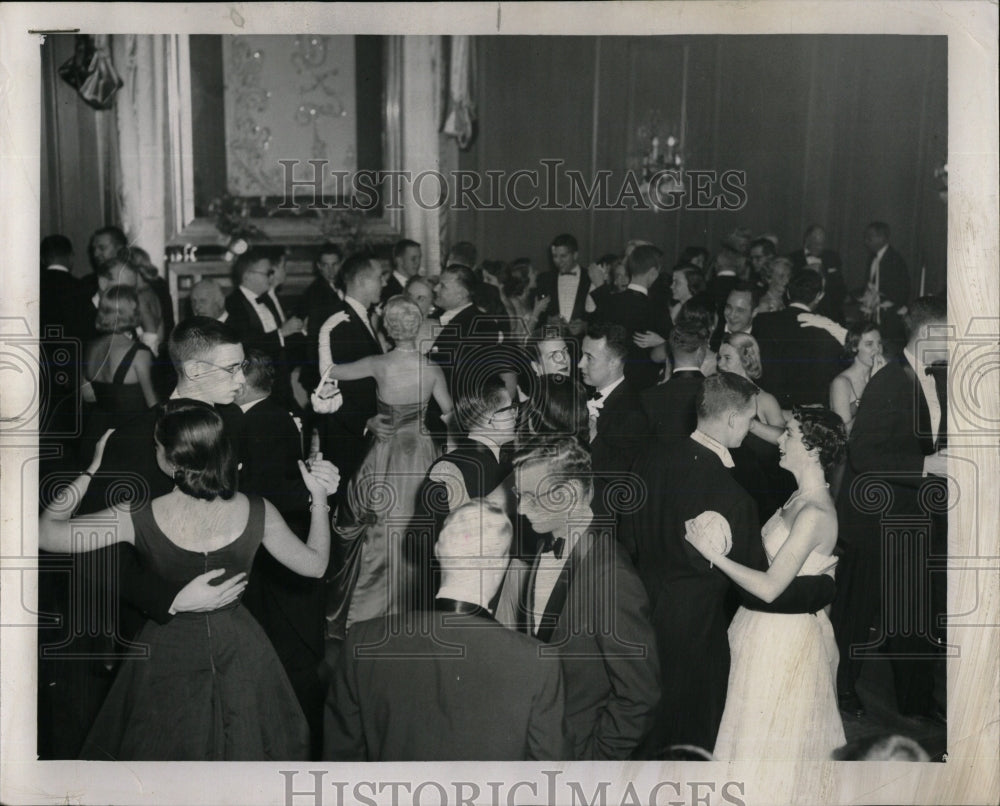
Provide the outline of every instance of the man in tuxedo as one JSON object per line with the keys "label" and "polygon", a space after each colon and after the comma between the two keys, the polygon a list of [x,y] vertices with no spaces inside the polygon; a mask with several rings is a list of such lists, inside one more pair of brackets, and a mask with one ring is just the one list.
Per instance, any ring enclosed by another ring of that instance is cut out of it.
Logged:
{"label": "man in tuxedo", "polygon": [[326,733],[324,759],[332,761],[476,761],[561,760],[571,758],[564,722],[564,690],[559,662],[542,656],[539,640],[502,627],[492,616],[490,603],[504,578],[512,533],[511,524],[502,510],[486,502],[470,502],[451,514],[436,541],[435,550],[443,580],[431,610],[417,610],[357,623],[350,629],[326,704]]}
{"label": "man in tuxedo", "polygon": [[283,366],[286,339],[302,329],[302,320],[295,316],[286,318],[278,300],[272,282],[278,272],[268,253],[261,247],[252,247],[238,257],[234,266],[234,278],[236,289],[226,298],[226,309],[229,314],[227,322],[237,333],[246,348],[260,350],[269,356],[279,366]]}
{"label": "man in tuxedo", "polygon": [[[182,587],[162,578],[143,565],[132,545],[120,543],[101,551],[105,556],[93,560],[93,568],[116,568],[117,574],[110,579],[91,582],[111,586],[110,600],[116,604],[117,623],[99,625],[101,630],[114,630],[118,646],[132,639],[147,617],[166,624],[177,612],[214,610],[235,600],[245,585],[245,575],[240,575],[221,586],[213,586],[210,581],[226,574],[224,569],[208,572]],[[227,434],[238,441],[240,409],[232,403],[243,381],[244,351],[235,333],[216,321],[193,316],[174,328],[168,347],[178,375],[178,385],[172,397],[196,400],[216,406],[225,421]],[[107,442],[101,466],[79,508],[79,514],[89,514],[106,508],[110,499],[120,500],[124,491],[130,492],[136,504],[171,492],[174,482],[157,466],[154,448],[154,429],[160,412],[157,405],[114,432]],[[75,757],[104,697],[90,698],[70,690],[74,669],[66,657],[56,657],[39,674],[54,684],[51,692],[48,683],[42,687],[46,698],[53,698],[53,716],[60,726],[51,739],[40,739],[58,757]],[[88,593],[77,592],[76,601],[88,601]],[[40,726],[40,735],[48,733],[48,722]],[[41,636],[46,643],[54,643],[50,635]],[[42,707],[49,709],[48,700],[43,698]]]}
{"label": "man in tuxedo", "polygon": [[674,360],[674,367],[668,380],[642,392],[639,402],[657,442],[657,447],[650,446],[650,450],[660,450],[662,446],[686,439],[695,429],[697,421],[696,400],[705,378],[700,369],[708,350],[708,331],[681,321],[671,332],[668,340]]}
{"label": "man in tuxedo", "polygon": [[435,302],[440,312],[439,319],[440,326],[427,358],[442,367],[453,400],[462,394],[464,382],[473,383],[474,379],[465,377],[474,370],[476,361],[487,356],[498,342],[498,331],[495,322],[489,317],[483,316],[473,303],[472,298],[477,282],[472,271],[464,266],[452,265],[442,271],[435,293]]}
{"label": "man in tuxedo", "polygon": [[827,247],[827,233],[821,225],[813,224],[806,229],[803,240],[803,247],[787,255],[792,263],[793,271],[808,267],[820,272],[824,278],[825,294],[817,307],[816,312],[842,325],[844,321],[843,305],[847,294],[846,284],[841,271],[843,264],[839,253]]}
{"label": "man in tuxedo", "polygon": [[647,732],[660,695],[655,640],[649,618],[649,604],[642,583],[616,540],[609,523],[596,519],[590,505],[593,494],[590,455],[576,440],[566,439],[530,450],[515,459],[517,509],[545,539],[523,581],[509,574],[501,594],[501,603],[517,600],[521,629],[549,646],[541,650],[542,657],[560,659],[565,683],[566,717],[575,760],[622,760],[632,757]]}
{"label": "man in tuxedo", "polygon": [[581,359],[579,363],[583,382],[593,390],[587,404],[590,420],[590,445],[593,458],[593,470],[597,475],[598,487],[612,477],[628,471],[636,455],[646,444],[649,429],[646,418],[642,411],[638,393],[625,378],[624,367],[630,343],[624,328],[616,324],[599,322],[590,326],[583,341]]}
{"label": "man in tuxedo", "polygon": [[537,376],[554,375],[569,376],[573,368],[572,356],[570,352],[570,348],[561,328],[557,327],[543,327],[536,330],[528,344],[528,348],[531,358],[531,367]]}
{"label": "man in tuxedo", "polygon": [[226,301],[225,296],[220,286],[215,280],[205,278],[192,286],[189,298],[192,311],[192,315],[214,319],[222,323],[226,323],[229,314],[225,307]]}
{"label": "man in tuxedo", "polygon": [[[346,294],[340,306],[321,328],[319,338],[325,342],[320,348],[328,346],[333,364],[350,363],[369,356],[381,354],[383,350],[369,312],[380,301],[383,284],[382,270],[378,261],[366,254],[355,254],[345,261],[342,274]],[[343,404],[335,413],[322,416],[322,442],[324,454],[339,468],[344,482],[341,486],[341,501],[349,481],[362,461],[368,449],[368,431],[376,433],[385,427],[377,416],[376,387],[374,378],[340,382]]]}
{"label": "man in tuxedo", "polygon": [[[755,568],[766,568],[755,502],[728,472],[734,466],[729,450],[741,444],[756,413],[756,385],[731,373],[721,372],[704,380],[697,399],[697,427],[689,437],[661,451],[648,452],[637,461],[634,468],[648,492],[640,506],[622,518],[621,540],[636,565],[650,599],[659,660],[663,696],[645,752],[654,756],[672,744],[692,744],[710,751],[714,747],[726,699],[730,661],[726,599],[733,585],[727,577],[692,550],[685,540],[686,522],[710,512],[722,517],[731,537],[730,559]],[[832,601],[835,586],[830,576],[798,578],[771,606],[742,593],[743,605],[776,612],[814,612]]]}
{"label": "man in tuxedo", "polygon": [[887,356],[898,356],[907,339],[904,317],[911,292],[911,283],[907,265],[901,254],[889,244],[890,232],[889,226],[883,222],[872,222],[865,228],[864,243],[870,255],[870,261],[866,272],[867,286],[857,295],[864,300],[862,307],[879,324]]}
{"label": "man in tuxedo", "polygon": [[[72,446],[70,440],[78,430],[80,366],[85,337],[93,330],[94,312],[83,296],[80,282],[72,275],[73,249],[69,239],[61,235],[51,235],[42,239],[40,246],[41,270],[39,292],[40,347],[44,370],[42,378],[42,434],[56,435],[63,447],[63,461],[69,461],[68,452]],[[70,361],[60,360],[69,342],[73,342]]]}
{"label": "man in tuxedo", "polygon": [[766,237],[758,237],[750,243],[749,254],[749,260],[751,272],[751,282],[763,288],[767,287],[767,282],[764,277],[764,269],[770,259],[776,256],[776,249],[774,243]]}
{"label": "man in tuxedo", "polygon": [[561,234],[554,239],[550,247],[551,257],[555,270],[540,274],[537,281],[537,295],[549,298],[549,305],[545,315],[551,320],[558,320],[569,326],[572,335],[577,336],[585,330],[585,321],[588,315],[594,311],[596,306],[590,296],[591,284],[588,274],[580,267],[578,259],[578,245],[575,237],[570,234]]}
{"label": "man in tuxedo", "polygon": [[626,260],[626,267],[631,281],[624,291],[608,296],[593,318],[620,325],[626,330],[629,341],[629,349],[625,367],[625,376],[634,389],[643,390],[655,384],[663,365],[652,360],[649,347],[640,346],[641,340],[658,337],[662,340],[669,334],[671,323],[668,305],[656,306],[650,296],[650,289],[659,277],[662,269],[662,252],[654,245],[642,245],[635,248]]}
{"label": "man in tuxedo", "polygon": [[751,334],[754,322],[753,313],[759,303],[761,294],[760,289],[748,283],[736,282],[727,296],[715,329],[710,338],[710,348],[712,352],[717,352],[725,335],[732,333],[746,333]]}
{"label": "man in tuxedo", "polygon": [[782,408],[789,409],[798,405],[828,405],[830,383],[841,370],[843,350],[841,343],[824,329],[817,327],[803,327],[799,321],[799,315],[814,312],[823,295],[823,276],[809,267],[793,273],[786,290],[789,305],[781,311],[760,314],[754,319],[753,328],[760,349],[763,372],[761,386],[775,396]]}
{"label": "man in tuxedo", "polygon": [[[943,695],[945,686],[935,684],[943,666],[944,627],[938,622],[946,607],[946,574],[927,572],[928,558],[947,555],[947,457],[945,447],[947,428],[947,386],[931,372],[935,362],[948,358],[946,302],[936,297],[921,297],[909,307],[910,336],[902,355],[875,373],[864,390],[849,438],[847,465],[838,501],[842,561],[838,570],[838,595],[831,614],[840,650],[838,686],[842,708],[857,715],[864,711],[855,689],[864,656],[884,648],[891,656],[899,713],[944,722],[946,704],[935,696],[935,688]],[[885,502],[877,507],[864,506],[873,484]],[[918,543],[917,536],[926,529],[926,540]],[[908,622],[913,627],[905,632],[900,626]],[[874,631],[881,621],[881,635]]]}
{"label": "man in tuxedo", "polygon": [[[278,562],[266,551],[258,551],[243,602],[261,625],[278,654],[309,724],[312,742],[312,757],[318,757],[322,744],[322,710],[325,690],[318,673],[324,656],[325,598],[326,586],[320,581],[300,576]],[[276,373],[270,359],[264,353],[252,350],[247,353],[245,380],[234,401],[242,409],[241,428],[239,487],[241,492],[263,496],[274,505],[293,531],[303,540],[308,536],[310,495],[303,482],[297,463],[303,458],[302,437],[299,426],[288,410],[271,396]]]}
{"label": "man in tuxedo", "polygon": [[418,242],[408,239],[400,239],[393,248],[392,257],[393,270],[387,280],[382,293],[382,304],[395,295],[404,294],[408,281],[419,274],[422,260],[421,246]]}

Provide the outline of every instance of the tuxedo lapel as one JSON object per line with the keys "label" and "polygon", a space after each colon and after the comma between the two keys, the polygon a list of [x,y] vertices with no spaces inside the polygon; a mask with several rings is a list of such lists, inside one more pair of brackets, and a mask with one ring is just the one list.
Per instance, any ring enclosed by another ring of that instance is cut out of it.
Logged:
{"label": "tuxedo lapel", "polygon": [[[583,530],[561,571],[544,610],[536,637],[544,643],[549,643],[565,612],[569,589],[583,559],[591,549],[596,536],[588,524],[587,529]],[[537,557],[531,578],[527,587],[529,591],[529,605],[533,605],[535,576],[538,564]],[[533,606],[528,612],[529,624],[532,617]]]}
{"label": "tuxedo lapel", "polygon": [[348,314],[359,333],[363,333],[365,338],[379,353],[383,352],[380,342],[373,335],[368,323],[366,324],[352,306],[344,304]]}
{"label": "tuxedo lapel", "polygon": [[586,312],[586,298],[589,291],[589,278],[585,270],[581,266],[580,271],[580,276],[574,300],[572,315],[574,319],[582,319]]}
{"label": "tuxedo lapel", "polygon": [[255,307],[243,293],[237,289],[238,299],[247,317],[248,321],[256,332],[264,333],[264,326]]}
{"label": "tuxedo lapel", "polygon": [[920,440],[922,449],[926,454],[933,453],[933,444],[935,436],[932,432],[929,407],[921,385],[914,370],[904,358],[901,363],[904,374],[909,382],[910,390],[916,409],[916,437]]}

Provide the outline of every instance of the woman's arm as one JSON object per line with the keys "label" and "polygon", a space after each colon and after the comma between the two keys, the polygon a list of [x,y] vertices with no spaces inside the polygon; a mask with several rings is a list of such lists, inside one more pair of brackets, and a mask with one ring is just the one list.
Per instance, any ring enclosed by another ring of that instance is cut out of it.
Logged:
{"label": "woman's arm", "polygon": [[297,462],[303,479],[312,496],[310,531],[305,544],[291,531],[276,508],[265,499],[265,519],[263,545],[277,560],[294,572],[304,576],[316,578],[322,577],[328,565],[330,542],[330,509],[326,497],[335,493],[339,483],[339,473],[333,464],[318,458],[308,471],[302,461]]}
{"label": "woman's arm", "polygon": [[133,360],[133,366],[135,369],[137,378],[147,405],[151,407],[159,403],[158,398],[153,385],[151,374],[151,367],[152,361],[150,352],[140,349]]}
{"label": "woman's arm", "polygon": [[785,427],[785,418],[778,402],[771,394],[762,391],[757,397],[758,415],[751,423],[750,432],[759,438],[772,444],[776,445]]}
{"label": "woman's arm", "polygon": [[839,375],[831,382],[829,394],[830,398],[830,409],[842,419],[848,432],[848,434],[853,423],[853,417],[850,410],[850,400],[852,388],[849,379]]}
{"label": "woman's arm", "polygon": [[375,375],[376,367],[375,361],[376,357],[370,356],[351,363],[336,365],[331,364],[327,377],[334,380],[341,381],[349,381],[362,379]]}
{"label": "woman's arm", "polygon": [[451,414],[453,410],[453,404],[442,369],[437,365],[432,362],[425,360],[423,371],[429,373],[433,384],[432,391],[432,395],[441,410],[442,418],[446,425],[449,423]]}
{"label": "woman's arm", "polygon": [[714,551],[695,535],[687,536],[688,541],[701,553],[739,586],[765,602],[773,602],[789,585],[801,569],[807,557],[820,543],[830,530],[829,514],[814,505],[805,505],[796,516],[789,535],[767,571],[757,571],[740,564]]}

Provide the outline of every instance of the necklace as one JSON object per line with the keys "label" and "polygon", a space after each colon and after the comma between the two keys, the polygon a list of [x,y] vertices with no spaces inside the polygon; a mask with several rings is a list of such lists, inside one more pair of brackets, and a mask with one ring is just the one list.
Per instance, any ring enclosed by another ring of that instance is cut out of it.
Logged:
{"label": "necklace", "polygon": [[411,349],[407,348],[395,347],[393,351],[403,353],[414,353],[419,352],[419,348],[413,348]]}
{"label": "necklace", "polygon": [[789,498],[782,507],[782,509],[787,509],[790,504],[799,497],[824,488],[828,489],[830,485],[827,483],[821,483],[823,484],[816,485],[800,490],[796,490]]}

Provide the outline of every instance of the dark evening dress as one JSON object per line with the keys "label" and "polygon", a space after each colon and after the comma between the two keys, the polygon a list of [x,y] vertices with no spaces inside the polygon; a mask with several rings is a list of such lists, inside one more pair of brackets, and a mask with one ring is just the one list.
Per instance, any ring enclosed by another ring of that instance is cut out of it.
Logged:
{"label": "dark evening dress", "polygon": [[[257,622],[238,601],[222,609],[205,613],[179,613],[165,626],[149,620],[135,641],[148,647],[148,657],[128,660],[123,664],[80,755],[92,760],[203,761],[240,760],[247,761],[308,760],[309,734],[304,715],[274,649]],[[264,504],[262,498],[251,496],[248,523],[240,536],[220,549],[205,553],[186,550],[176,545],[158,528],[149,503],[132,512],[136,547],[143,560],[162,577],[183,584],[211,569],[226,568],[228,578],[240,572],[249,572],[264,532]]]}

